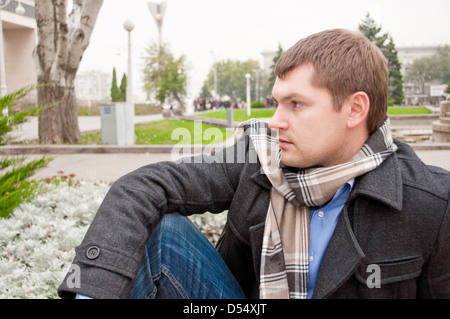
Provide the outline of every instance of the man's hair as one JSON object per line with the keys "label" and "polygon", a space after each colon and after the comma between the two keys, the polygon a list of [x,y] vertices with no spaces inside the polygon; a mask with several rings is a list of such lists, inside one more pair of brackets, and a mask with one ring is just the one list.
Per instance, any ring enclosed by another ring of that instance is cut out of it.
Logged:
{"label": "man's hair", "polygon": [[339,112],[345,99],[355,92],[362,91],[368,94],[370,101],[370,106],[367,123],[370,134],[374,132],[383,124],[386,119],[389,85],[387,61],[380,49],[366,38],[363,34],[340,29],[336,29],[316,33],[299,41],[284,54],[278,61],[275,68],[275,75],[280,78],[300,65],[311,63],[316,68],[313,80],[313,85],[328,89],[332,96],[335,109]]}

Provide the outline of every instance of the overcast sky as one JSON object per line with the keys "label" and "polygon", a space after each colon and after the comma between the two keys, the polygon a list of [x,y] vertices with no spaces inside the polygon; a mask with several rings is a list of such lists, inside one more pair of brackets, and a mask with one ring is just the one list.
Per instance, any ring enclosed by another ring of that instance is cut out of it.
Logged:
{"label": "overcast sky", "polygon": [[[332,28],[343,28],[356,30],[368,11],[382,29],[382,32],[387,32],[392,36],[397,47],[404,46],[439,45],[450,44],[449,0],[281,0],[271,1],[267,0],[167,0],[167,7],[163,23],[163,41],[168,43],[176,57],[185,54],[191,67],[189,75],[189,98],[195,98],[212,65],[214,60],[233,59],[245,60],[250,59],[261,60],[261,51],[276,51],[279,43],[286,50],[300,39],[313,33]],[[156,24],[147,6],[148,2],[162,2],[158,0],[104,0],[95,26],[90,45],[85,53],[79,72],[95,69],[112,74],[112,68],[116,67],[119,78],[127,69],[127,33],[123,27],[123,21],[130,19],[135,25],[132,35],[134,67],[133,66],[134,92],[139,95],[142,86],[141,75],[143,50],[152,41],[157,41],[158,35]]]}

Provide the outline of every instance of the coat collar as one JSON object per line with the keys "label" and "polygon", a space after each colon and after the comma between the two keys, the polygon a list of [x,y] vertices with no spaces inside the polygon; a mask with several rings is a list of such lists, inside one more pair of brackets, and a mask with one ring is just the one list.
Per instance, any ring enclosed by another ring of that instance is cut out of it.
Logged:
{"label": "coat collar", "polygon": [[399,164],[397,155],[394,153],[387,159],[376,169],[358,178],[347,201],[341,214],[330,242],[324,257],[322,263],[313,294],[313,298],[325,298],[334,292],[353,274],[360,264],[364,261],[365,255],[358,243],[349,220],[348,209],[350,203],[359,196],[365,196],[389,206],[396,211],[401,211],[402,207],[402,182]]}
{"label": "coat collar", "polygon": [[262,170],[262,168],[259,169],[251,175],[251,179],[257,184],[262,187],[268,190],[270,190],[272,186],[270,182],[267,177]]}
{"label": "coat collar", "polygon": [[393,153],[376,169],[358,178],[352,192],[349,197],[348,203],[349,202],[357,197],[362,196],[367,197],[380,202],[392,208],[397,211],[401,211],[403,202],[402,183],[403,185],[398,157],[397,153]]}
{"label": "coat collar", "polygon": [[[391,207],[397,211],[402,211],[402,181],[398,157],[396,153],[393,153],[376,169],[358,178],[350,196],[349,201],[359,196],[363,196],[371,198]],[[267,189],[271,189],[271,185],[265,174],[258,170],[251,177],[254,182]]]}

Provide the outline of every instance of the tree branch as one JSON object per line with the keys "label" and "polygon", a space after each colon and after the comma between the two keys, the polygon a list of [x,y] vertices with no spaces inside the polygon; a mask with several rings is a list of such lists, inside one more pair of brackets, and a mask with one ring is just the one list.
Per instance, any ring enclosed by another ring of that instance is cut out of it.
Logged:
{"label": "tree branch", "polygon": [[51,73],[51,79],[55,81],[63,81],[63,77],[61,76],[61,72],[66,69],[67,57],[69,53],[69,42],[68,38],[69,28],[67,21],[67,5],[66,0],[54,0],[55,22],[55,27],[57,31],[56,42],[56,58],[53,65]]}
{"label": "tree branch", "polygon": [[54,40],[55,30],[53,0],[41,0],[35,2],[35,7],[37,28],[38,44],[33,53],[35,59],[35,63],[38,75],[38,79],[42,79],[42,82],[46,82],[49,77],[50,71],[52,67],[56,51]]}
{"label": "tree branch", "polygon": [[90,38],[94,28],[97,17],[103,2],[103,0],[74,0],[73,9],[70,16],[71,33],[70,36],[70,49],[68,59],[68,67],[76,72],[78,68],[85,50],[88,47]]}

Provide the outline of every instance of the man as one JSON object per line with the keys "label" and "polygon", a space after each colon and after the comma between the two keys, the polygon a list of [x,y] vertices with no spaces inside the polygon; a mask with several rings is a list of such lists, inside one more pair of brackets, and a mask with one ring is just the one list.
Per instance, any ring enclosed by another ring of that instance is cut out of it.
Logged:
{"label": "man", "polygon": [[[407,145],[391,138],[387,116],[388,76],[387,63],[381,51],[361,35],[343,30],[330,30],[315,34],[299,41],[279,59],[275,71],[277,76],[272,95],[279,107],[269,124],[254,120],[241,124],[235,145],[217,153],[199,159],[160,163],[144,167],[123,177],[113,185],[77,252],[74,262],[80,269],[80,285],[70,289],[69,274],[58,289],[61,297],[85,296],[96,298],[416,298],[450,298],[450,251],[449,172],[424,165]],[[228,209],[227,222],[216,251],[184,215],[207,212],[219,213]]]}

